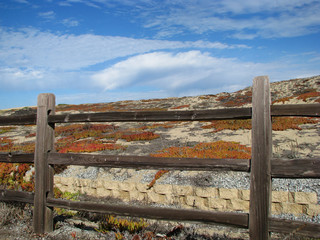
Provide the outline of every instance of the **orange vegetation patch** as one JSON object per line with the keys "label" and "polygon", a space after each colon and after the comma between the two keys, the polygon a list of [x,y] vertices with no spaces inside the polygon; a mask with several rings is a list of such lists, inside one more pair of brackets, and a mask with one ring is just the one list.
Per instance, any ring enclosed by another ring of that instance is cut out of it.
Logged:
{"label": "orange vegetation patch", "polygon": [[190,104],[186,105],[183,105],[175,107],[170,108],[174,110],[176,109],[178,109],[189,108],[190,106]]}
{"label": "orange vegetation patch", "polygon": [[[60,126],[56,127],[55,132],[56,136],[66,136],[78,134],[78,139],[80,138],[85,138],[89,131],[91,132],[90,135],[94,135],[96,136],[103,133],[112,131],[116,129],[117,127],[113,125],[105,124],[70,124],[72,125]],[[83,137],[81,135],[83,132]]]}
{"label": "orange vegetation patch", "polygon": [[297,99],[302,100],[306,103],[309,98],[315,98],[315,102],[320,102],[320,92],[319,92],[314,89],[309,89],[308,92],[303,93],[298,95],[297,94],[289,97],[283,97],[285,98],[278,99],[272,102],[272,104],[282,102],[284,104],[285,102],[290,100],[296,97]]}
{"label": "orange vegetation patch", "polygon": [[113,111],[115,110],[113,106],[110,104],[87,104],[73,105],[61,104],[57,106],[56,110],[57,112],[62,111],[82,111],[89,112],[87,111],[94,112],[100,112]]}
{"label": "orange vegetation patch", "polygon": [[[294,129],[301,130],[301,127],[298,125],[309,124],[316,124],[320,121],[319,120],[310,118],[302,117],[273,117],[272,120],[272,129],[275,131],[283,131],[289,129]],[[212,121],[209,125],[202,126],[203,129],[209,129],[213,128],[216,129],[212,132],[218,132],[226,129],[233,130],[246,129],[250,130],[252,127],[251,123],[251,119],[247,119],[249,120],[216,120]]]}
{"label": "orange vegetation patch", "polygon": [[148,131],[144,132],[136,133],[128,131],[129,132],[123,131],[119,131],[106,135],[106,138],[112,138],[116,140],[119,139],[123,139],[129,142],[130,141],[139,141],[152,140],[160,137],[160,135]]}
{"label": "orange vegetation patch", "polygon": [[286,97],[278,99],[272,102],[272,104],[277,103],[278,103],[282,102],[284,105],[285,102],[290,100],[294,98],[294,96],[290,96],[292,97]]}
{"label": "orange vegetation patch", "polygon": [[175,124],[178,124],[182,122],[178,121],[168,121],[170,122],[160,123],[155,123],[151,125],[147,126],[144,126],[139,129],[143,130],[148,129],[163,128],[167,129],[172,128],[173,128]]}
{"label": "orange vegetation patch", "polygon": [[298,99],[300,99],[306,102],[307,102],[307,99],[310,98],[315,98],[320,97],[320,92],[314,91],[312,92],[310,92],[302,94],[298,96]]}
{"label": "orange vegetation patch", "polygon": [[206,158],[210,158],[221,159],[225,158],[244,159],[251,159],[251,148],[240,144],[236,142],[218,141],[216,142],[204,143],[200,143],[192,147],[172,147],[166,148],[154,154],[151,154],[151,156],[158,157],[177,157]]}
{"label": "orange vegetation patch", "polygon": [[10,189],[28,191],[33,191],[34,189],[34,182],[33,175],[31,175],[31,179],[27,182],[24,178],[26,172],[30,170],[30,164],[20,164],[4,163],[0,163],[0,184],[1,186],[7,188],[5,189]]}
{"label": "orange vegetation patch", "polygon": [[239,91],[234,94],[226,93],[224,93],[224,95],[217,97],[216,100],[222,103],[223,106],[228,107],[239,107],[252,102],[252,91],[247,91],[243,94],[239,93],[241,92]]}
{"label": "orange vegetation patch", "polygon": [[10,152],[10,151],[13,146],[13,140],[7,137],[1,137],[0,140],[0,152]]}
{"label": "orange vegetation patch", "polygon": [[29,138],[37,136],[36,135],[36,133],[31,133],[26,136],[24,137]]}
{"label": "orange vegetation patch", "polygon": [[166,173],[170,171],[166,170],[159,170],[155,175],[153,179],[148,185],[148,189],[152,188],[158,179]]}
{"label": "orange vegetation patch", "polygon": [[120,137],[123,139],[124,139],[129,142],[130,141],[135,141],[152,140],[160,137],[159,135],[152,132],[140,132],[142,133],[125,134]]}
{"label": "orange vegetation patch", "polygon": [[[4,163],[0,163],[0,186],[4,188],[9,189],[28,191],[33,191],[34,187],[33,175],[32,174],[30,180],[26,181],[24,178],[26,172],[30,170],[30,164],[20,164]],[[0,152],[19,152],[30,153],[34,152],[35,146],[34,142],[29,143],[15,144],[13,140],[7,137],[2,137],[0,140]]]}
{"label": "orange vegetation patch", "polygon": [[116,126],[105,124],[70,124],[72,125],[61,126],[57,127],[55,131],[56,137],[62,137],[57,140],[56,145],[57,150],[59,151],[61,150],[65,152],[68,147],[72,145],[72,143],[78,140],[88,138],[93,138],[96,140],[103,138],[103,134],[107,132],[110,132],[117,128]]}
{"label": "orange vegetation patch", "polygon": [[199,96],[199,99],[203,100],[207,100],[211,98],[215,98],[218,96],[216,95],[201,95],[203,96]]}
{"label": "orange vegetation patch", "polygon": [[[236,159],[251,159],[251,148],[240,144],[236,142],[218,141],[216,142],[204,143],[200,143],[192,147],[171,147],[161,150],[154,154],[151,154],[151,156],[156,157],[164,157],[193,158],[199,158],[199,162],[202,158],[225,159],[229,158]],[[151,188],[161,176],[168,172],[168,170],[159,170],[155,175],[154,179],[148,184],[148,188]]]}
{"label": "orange vegetation patch", "polygon": [[16,152],[29,153],[33,153],[35,149],[35,142],[27,142],[19,144],[14,144],[14,141],[11,139],[7,137],[4,137],[0,138],[0,152],[9,152],[13,153]]}
{"label": "orange vegetation patch", "polygon": [[[74,142],[68,143],[70,144],[63,142],[64,143],[58,142],[56,146],[57,151],[61,153],[65,153],[72,152],[76,153],[87,152],[94,152],[108,150],[123,150],[126,148],[125,147],[118,144],[108,143],[103,143],[102,141],[94,140],[82,140]],[[59,143],[60,144],[62,145],[60,147]]]}
{"label": "orange vegetation patch", "polygon": [[143,100],[140,101],[146,103],[152,102],[156,102],[163,101],[163,99],[145,99]]}
{"label": "orange vegetation patch", "polygon": [[232,130],[247,129],[251,129],[251,119],[247,119],[249,120],[217,120],[213,121],[208,125],[202,126],[203,129],[209,129],[213,128],[215,129],[214,132],[218,132],[227,129]]}
{"label": "orange vegetation patch", "polygon": [[316,124],[320,121],[319,120],[310,118],[300,117],[274,117],[272,120],[272,129],[275,131],[283,131],[289,129],[294,129],[299,130],[303,129],[298,125],[309,124]]}
{"label": "orange vegetation patch", "polygon": [[[145,108],[139,109],[136,107],[140,106],[129,101],[127,103],[129,104],[125,104],[126,102],[124,101],[122,102],[107,103],[89,104],[72,105],[62,104],[58,105],[56,109],[56,112],[70,111],[91,112],[113,112],[134,111],[167,111],[167,109],[165,108]],[[149,102],[149,100],[143,101],[147,103]],[[153,101],[155,100],[151,100],[150,102]]]}

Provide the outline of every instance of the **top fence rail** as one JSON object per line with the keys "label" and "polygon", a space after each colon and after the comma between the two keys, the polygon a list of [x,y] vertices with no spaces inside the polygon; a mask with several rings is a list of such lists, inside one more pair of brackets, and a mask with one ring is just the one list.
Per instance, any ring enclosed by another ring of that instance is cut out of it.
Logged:
{"label": "top fence rail", "polygon": [[[86,122],[146,122],[169,121],[205,121],[216,120],[239,119],[251,119],[252,115],[252,107],[246,108],[229,108],[221,109],[203,110],[181,111],[143,111],[121,112],[110,112],[92,113],[70,114],[52,115],[48,116],[48,123],[63,123]],[[271,116],[291,116],[312,117],[316,117],[320,116],[320,104],[300,104],[296,105],[271,105]],[[4,116],[0,117],[0,126],[9,125],[32,125],[36,124],[36,114],[30,114],[32,115],[16,116]]]}

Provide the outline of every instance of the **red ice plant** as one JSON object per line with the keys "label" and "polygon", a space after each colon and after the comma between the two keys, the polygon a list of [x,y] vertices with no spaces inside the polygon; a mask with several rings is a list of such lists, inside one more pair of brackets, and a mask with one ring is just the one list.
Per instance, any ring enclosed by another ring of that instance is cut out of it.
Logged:
{"label": "red ice plant", "polygon": [[[161,150],[154,154],[151,154],[151,156],[156,157],[175,157],[179,158],[183,157],[188,158],[199,158],[199,161],[201,161],[201,158],[207,158],[222,159],[226,158],[241,159],[251,159],[251,148],[240,144],[236,142],[216,141],[218,142],[200,143],[192,147],[171,147]],[[164,174],[168,172],[167,170],[159,170],[155,175],[154,179],[149,183],[148,188],[151,188],[160,177]]]}
{"label": "red ice plant", "polygon": [[96,140],[78,140],[80,141],[73,142],[62,147],[57,147],[57,149],[60,153],[77,152],[77,153],[82,152],[94,152],[106,150],[123,150],[126,148],[125,147],[118,144],[104,143],[100,141]]}
{"label": "red ice plant", "polygon": [[118,139],[123,139],[129,142],[130,141],[139,141],[152,140],[160,137],[159,135],[149,131],[143,132],[138,133],[121,131],[119,131],[106,135],[106,138],[113,138],[117,140]]}
{"label": "red ice plant", "polygon": [[[272,120],[272,129],[275,131],[283,131],[289,129],[294,129],[300,130],[302,129],[298,126],[300,125],[307,124],[315,124],[319,122],[319,120],[315,119],[308,118],[302,117],[273,117]],[[209,125],[202,126],[203,129],[209,129],[213,128],[216,129],[212,132],[218,132],[227,129],[231,130],[248,129],[250,130],[252,128],[250,119],[246,120],[216,120],[212,121]]]}

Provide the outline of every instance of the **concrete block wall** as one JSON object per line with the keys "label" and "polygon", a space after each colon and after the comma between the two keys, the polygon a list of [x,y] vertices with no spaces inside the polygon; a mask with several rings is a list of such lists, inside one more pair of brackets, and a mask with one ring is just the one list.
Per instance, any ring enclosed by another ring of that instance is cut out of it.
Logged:
{"label": "concrete block wall", "polygon": [[[189,186],[171,185],[155,184],[153,188],[147,190],[147,184],[130,182],[122,182],[106,180],[95,180],[63,177],[55,176],[55,186],[59,188],[63,191],[78,192],[98,197],[110,197],[119,198],[125,201],[139,201],[149,203],[155,203],[179,206],[183,208],[192,208],[206,210],[231,211],[240,211],[249,212],[249,206],[250,194],[249,190],[220,188],[198,187]],[[317,197],[316,193],[306,192],[298,192],[272,191],[272,214],[290,213],[297,216],[305,214],[311,217],[320,214],[320,206],[317,202]]]}

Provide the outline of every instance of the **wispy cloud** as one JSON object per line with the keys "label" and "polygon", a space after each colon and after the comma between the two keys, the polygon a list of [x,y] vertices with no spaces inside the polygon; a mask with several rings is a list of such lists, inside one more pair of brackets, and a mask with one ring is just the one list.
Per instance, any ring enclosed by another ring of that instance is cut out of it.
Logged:
{"label": "wispy cloud", "polygon": [[258,38],[276,38],[302,36],[312,33],[319,32],[320,20],[320,2],[317,0],[288,0],[276,1],[262,0],[258,1],[254,0],[245,0],[241,1],[227,0],[211,1],[213,0],[202,0],[198,1],[188,0],[183,1],[179,0],[164,1],[160,3],[155,0],[118,1],[114,0],[67,0],[63,3],[70,5],[76,3],[80,3],[99,8],[129,6],[127,12],[123,11],[123,14],[129,14],[133,12],[137,14],[135,17],[142,20],[145,27],[157,30],[157,36],[161,38],[174,35],[178,35],[187,31],[194,33],[200,34],[212,32],[223,32],[228,36],[234,38],[249,39]]}
{"label": "wispy cloud", "polygon": [[55,12],[53,11],[49,11],[47,12],[40,12],[38,15],[43,18],[48,20],[52,20],[55,19]]}
{"label": "wispy cloud", "polygon": [[60,22],[67,27],[75,27],[79,26],[79,21],[69,18],[68,19],[64,19]]}
{"label": "wispy cloud", "polygon": [[197,41],[195,42],[188,41],[184,42],[180,41],[169,41],[138,39],[123,37],[104,36],[89,34],[77,35],[68,34],[60,35],[47,32],[42,32],[32,28],[28,28],[17,31],[7,31],[0,28],[0,53],[2,57],[0,61],[3,65],[7,65],[19,67],[37,67],[54,69],[75,70],[87,67],[113,59],[157,50],[166,49],[201,48],[222,49],[245,48],[248,46],[242,45],[232,45],[216,42]]}
{"label": "wispy cloud", "polygon": [[275,2],[265,1],[254,1],[250,0],[240,1],[208,1],[204,0],[196,3],[189,1],[185,4],[176,7],[172,4],[172,11],[162,12],[155,18],[149,18],[146,27],[159,29],[159,35],[163,32],[167,33],[171,29],[173,34],[175,29],[180,28],[200,34],[208,32],[222,32],[233,31],[229,36],[245,38],[252,38],[257,37],[268,38],[291,37],[304,35],[316,32],[319,32],[320,16],[318,13],[320,9],[320,1],[279,1]]}
{"label": "wispy cloud", "polygon": [[30,3],[26,0],[13,0],[16,2],[24,4],[28,4]]}
{"label": "wispy cloud", "polygon": [[85,82],[90,76],[89,68],[97,64],[101,64],[119,58],[126,58],[132,56],[160,50],[178,51],[188,49],[223,49],[248,48],[248,46],[242,45],[230,45],[218,42],[198,41],[169,41],[138,39],[122,37],[104,36],[89,34],[78,35],[66,34],[61,35],[48,32],[42,32],[33,28],[27,28],[14,31],[0,28],[0,81],[3,88],[17,87],[22,89],[26,86],[36,89],[43,87],[41,86],[56,87],[67,79],[70,87],[76,82],[78,86]]}
{"label": "wispy cloud", "polygon": [[72,6],[72,4],[76,4],[81,3],[91,7],[98,8],[100,8],[99,4],[103,3],[105,4],[108,2],[103,0],[102,1],[88,0],[64,0],[66,1],[61,1],[60,0],[59,5],[64,6]]}

